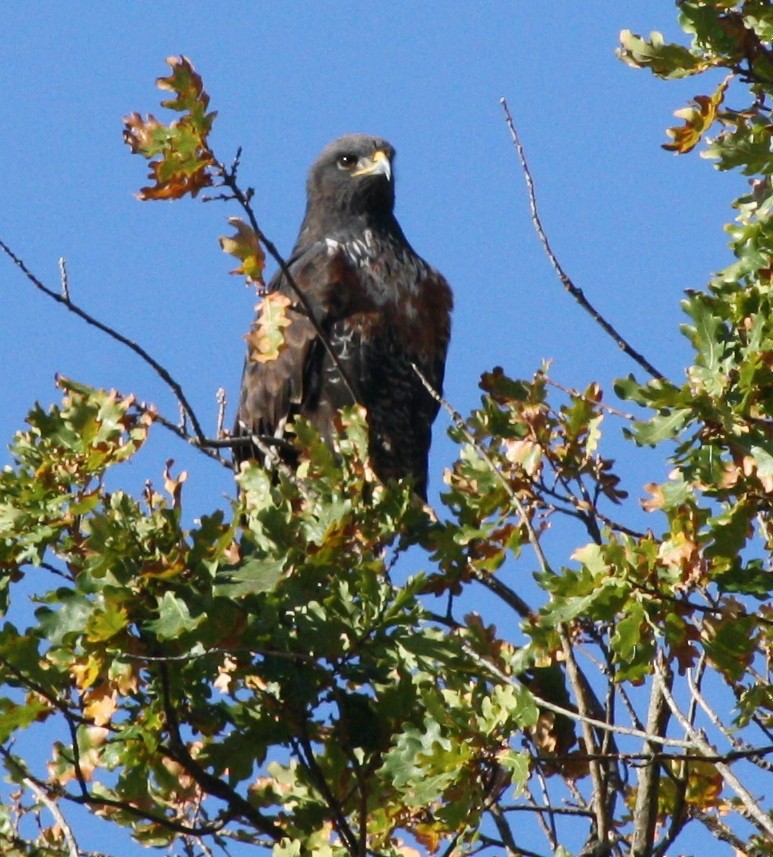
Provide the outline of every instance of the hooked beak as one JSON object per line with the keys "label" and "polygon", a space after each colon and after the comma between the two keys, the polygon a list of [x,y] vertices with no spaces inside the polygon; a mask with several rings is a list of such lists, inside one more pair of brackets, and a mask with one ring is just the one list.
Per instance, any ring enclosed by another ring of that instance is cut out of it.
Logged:
{"label": "hooked beak", "polygon": [[370,157],[365,156],[358,161],[358,168],[351,173],[352,176],[371,175],[384,175],[388,181],[391,179],[391,164],[388,156],[384,151],[379,149]]}

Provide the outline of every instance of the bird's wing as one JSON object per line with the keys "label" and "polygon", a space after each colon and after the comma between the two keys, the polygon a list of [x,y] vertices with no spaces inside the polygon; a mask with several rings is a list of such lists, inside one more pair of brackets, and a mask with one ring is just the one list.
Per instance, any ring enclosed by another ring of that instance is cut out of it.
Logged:
{"label": "bird's wing", "polygon": [[[315,420],[315,409],[321,406],[327,411],[329,403],[336,409],[351,403],[351,394],[343,400],[331,403],[320,401],[326,362],[330,373],[329,360],[325,361],[325,347],[317,333],[317,327],[327,334],[335,323],[347,309],[342,303],[342,295],[351,294],[354,272],[341,253],[322,242],[318,242],[306,251],[295,256],[288,266],[294,283],[306,298],[304,303],[280,271],[269,284],[269,294],[282,294],[290,301],[284,312],[288,324],[283,328],[284,340],[277,356],[264,361],[253,359],[248,353],[243,372],[239,408],[235,434],[281,437],[288,421],[301,413],[325,429],[324,419]],[[256,450],[250,447],[237,447],[234,453],[237,461],[256,457]],[[346,384],[337,384],[345,392]],[[313,313],[317,326],[309,317]]]}

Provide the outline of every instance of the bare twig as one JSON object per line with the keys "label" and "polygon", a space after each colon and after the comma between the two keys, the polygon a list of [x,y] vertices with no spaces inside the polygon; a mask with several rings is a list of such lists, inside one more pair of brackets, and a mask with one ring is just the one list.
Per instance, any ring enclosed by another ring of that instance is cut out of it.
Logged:
{"label": "bare twig", "polygon": [[547,806],[534,803],[526,805],[500,805],[500,809],[504,813],[516,812],[535,813],[539,814],[550,813],[554,815],[580,816],[584,817],[593,818],[593,812],[587,809],[579,807],[556,806],[556,805]]}
{"label": "bare twig", "polygon": [[762,758],[755,755],[754,749],[747,744],[735,738],[730,729],[723,724],[716,712],[712,709],[700,691],[698,682],[694,681],[689,669],[687,675],[688,686],[693,699],[700,707],[718,730],[724,735],[735,751],[743,751],[748,753],[747,758],[753,763],[765,770],[769,771],[773,770],[773,765]]}
{"label": "bare twig", "polygon": [[[597,754],[597,746],[589,715],[589,707],[585,683],[582,681],[566,625],[558,629],[567,670],[568,679],[575,693],[583,736],[588,753],[592,755]],[[593,790],[592,805],[595,811],[596,833],[599,843],[606,844],[609,838],[609,821],[606,810],[607,794],[607,775],[600,761],[594,759],[589,763],[589,767]]]}
{"label": "bare twig", "polygon": [[21,780],[24,785],[33,792],[38,800],[45,805],[54,818],[62,832],[67,848],[69,857],[81,857],[81,853],[71,828],[55,801],[51,799],[44,789],[39,786],[33,779],[28,776],[22,776]]}
{"label": "bare twig", "polygon": [[68,302],[71,300],[69,290],[69,281],[67,269],[67,263],[65,257],[60,257],[58,261],[60,273],[61,293],[64,299]]}
{"label": "bare twig", "polygon": [[14,253],[7,244],[0,240],[0,248],[35,287],[53,300],[65,306],[67,310],[77,316],[89,325],[96,328],[111,338],[125,346],[151,367],[171,390],[175,396],[181,408],[190,420],[197,438],[202,441],[205,437],[198,420],[180,385],[166,369],[141,346],[109,325],[99,320],[70,300],[68,290],[61,294],[48,287],[32,273],[23,260]]}
{"label": "bare twig", "polygon": [[737,836],[718,818],[714,815],[703,811],[694,805],[690,811],[691,816],[703,823],[713,836],[720,841],[726,842],[732,845],[736,852],[736,857],[752,857],[752,853],[747,849],[747,845],[742,839]]}
{"label": "bare twig", "polygon": [[511,829],[499,806],[495,804],[488,809],[503,843],[508,857],[522,857],[526,852],[519,848],[514,839]]}
{"label": "bare twig", "polygon": [[[541,813],[537,815],[537,821],[543,832],[552,850],[555,851],[558,846],[558,836],[556,824],[555,815],[552,811],[552,803],[550,799],[546,780],[543,772],[540,766],[535,766],[535,775],[539,784],[543,799],[541,807],[550,809],[547,813]],[[532,805],[536,807],[540,805],[526,783],[524,787],[524,792],[532,802]]]}
{"label": "bare twig", "polygon": [[[631,840],[631,857],[647,857],[651,852],[654,841],[658,816],[658,799],[660,780],[659,775],[660,763],[653,760],[644,765],[639,771],[635,808],[633,815],[634,828]],[[646,731],[651,735],[665,736],[669,719],[669,710],[659,682],[653,682],[650,697]],[[644,744],[655,756],[655,744],[648,740]]]}
{"label": "bare twig", "polygon": [[[773,838],[773,819],[761,810],[755,799],[735,775],[726,763],[719,761],[713,763],[728,785],[735,793],[747,811],[749,820],[753,821],[760,830]],[[712,756],[717,755],[716,751],[700,732],[693,727],[678,707],[667,687],[666,668],[662,661],[657,661],[653,679],[660,684],[663,695],[674,716],[690,738],[692,743],[703,755]]]}
{"label": "bare twig", "polygon": [[533,179],[525,156],[525,152],[505,98],[499,99],[511,137],[517,152],[526,183],[529,198],[532,222],[550,262],[564,287],[577,302],[618,346],[626,354],[655,379],[665,380],[664,376],[641,354],[633,348],[587,299],[582,289],[578,288],[564,270],[552,249],[540,219]]}
{"label": "bare twig", "polygon": [[225,388],[221,387],[217,389],[216,398],[218,407],[216,429],[216,437],[220,439],[225,436],[225,428],[224,430],[227,401],[227,397]]}
{"label": "bare twig", "polygon": [[599,407],[599,409],[630,422],[635,421],[636,417],[632,414],[622,411],[617,408],[589,396],[574,388],[568,387],[554,380],[540,372],[542,378],[546,384],[555,388],[571,396],[588,402]]}
{"label": "bare twig", "polygon": [[203,437],[199,438],[192,435],[177,423],[173,422],[159,413],[153,405],[143,402],[136,403],[136,407],[144,413],[150,414],[157,423],[174,434],[180,439],[200,450],[204,454],[231,470],[231,463],[218,454],[215,450],[220,447],[225,447],[229,448],[236,444],[231,441],[214,440]]}

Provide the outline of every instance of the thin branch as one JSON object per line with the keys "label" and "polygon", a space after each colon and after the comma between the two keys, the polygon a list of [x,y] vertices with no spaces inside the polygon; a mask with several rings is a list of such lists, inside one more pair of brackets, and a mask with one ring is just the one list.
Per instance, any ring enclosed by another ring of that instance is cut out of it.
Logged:
{"label": "thin branch", "polygon": [[[594,813],[590,810],[579,807],[571,807],[551,805],[550,806],[535,804],[525,805],[500,805],[500,808],[503,813],[518,812],[543,813],[550,813],[554,815],[580,816],[590,818],[594,818]],[[572,758],[582,758],[576,756]]]}
{"label": "thin branch", "polygon": [[[756,755],[761,756],[773,754],[773,744],[765,746],[731,751],[721,754],[708,755],[704,753],[696,751],[689,753],[668,753],[656,751],[648,752],[636,752],[604,751],[594,754],[575,752],[560,754],[552,754],[544,760],[550,763],[568,761],[589,761],[594,759],[636,763],[638,762],[647,763],[651,761],[670,762],[678,761],[731,762],[744,759],[748,759]],[[647,736],[653,744],[662,743],[657,741],[657,737]]]}
{"label": "thin branch", "polygon": [[80,806],[99,807],[110,807],[181,834],[199,837],[219,833],[225,824],[233,818],[232,814],[224,814],[221,818],[210,824],[198,827],[193,827],[146,811],[124,801],[94,795],[87,791],[77,796],[59,787],[53,787],[27,770],[21,761],[10,753],[6,747],[0,746],[0,754],[12,768],[28,778],[50,795],[52,799],[61,799]]}
{"label": "thin branch", "polygon": [[[648,739],[645,744],[653,754],[653,760],[643,766],[639,771],[635,807],[633,814],[634,828],[631,840],[631,857],[647,857],[651,852],[654,841],[658,816],[658,801],[660,782],[660,763],[654,760],[655,745]],[[646,731],[651,734],[661,736],[666,735],[669,719],[669,710],[659,682],[652,682]]]}
{"label": "thin branch", "polygon": [[717,839],[728,843],[732,845],[736,852],[736,857],[752,857],[752,853],[747,850],[747,844],[741,839],[733,833],[731,829],[715,816],[701,810],[694,805],[690,810],[690,815],[703,823],[713,836]]}
{"label": "thin branch", "polygon": [[591,397],[580,391],[574,388],[566,386],[552,379],[545,374],[541,374],[542,378],[547,385],[554,387],[570,396],[580,399],[598,407],[601,410],[630,422],[636,421],[636,417],[632,414],[622,411],[617,408],[595,398]]}
{"label": "thin branch", "polygon": [[533,611],[527,602],[513,590],[492,574],[480,570],[469,564],[468,570],[472,578],[490,591],[506,604],[522,618],[526,619],[533,615]]}
{"label": "thin branch", "polygon": [[254,435],[234,437],[219,436],[215,438],[199,438],[192,435],[183,427],[160,414],[154,405],[144,402],[134,404],[141,412],[150,414],[155,421],[184,441],[230,470],[234,469],[232,463],[215,451],[219,449],[231,449],[242,446],[257,446],[265,455],[264,446],[281,447],[289,450],[293,450],[293,445],[285,439],[267,435]]}
{"label": "thin branch", "polygon": [[69,857],[81,857],[81,853],[71,827],[65,818],[56,802],[50,798],[46,791],[42,788],[29,776],[22,776],[21,781],[26,787],[32,791],[40,802],[45,805],[54,818],[61,830],[67,846]]}
{"label": "thin branch", "polygon": [[506,850],[507,857],[522,857],[526,852],[519,848],[515,841],[510,827],[500,808],[496,804],[490,807],[489,811]]}
{"label": "thin branch", "polygon": [[[543,832],[552,850],[555,851],[558,846],[558,837],[554,813],[549,811],[545,819],[545,814],[541,813],[537,816],[537,821]],[[552,807],[548,792],[544,774],[540,766],[536,766],[535,772],[543,797],[543,807]],[[524,792],[529,798],[535,807],[539,805],[527,783],[524,787]]]}
{"label": "thin branch", "polygon": [[68,292],[61,294],[49,288],[33,274],[23,261],[0,239],[0,248],[13,262],[36,288],[91,326],[96,328],[111,338],[125,346],[152,368],[171,390],[182,408],[190,419],[197,439],[203,440],[205,436],[198,420],[180,385],[167,370],[140,345],[93,316],[71,301]]}
{"label": "thin branch", "polygon": [[239,816],[253,825],[256,830],[277,842],[283,837],[283,832],[273,821],[264,815],[225,781],[210,773],[192,757],[182,738],[176,710],[172,701],[168,670],[166,664],[160,664],[159,675],[162,691],[164,712],[170,743],[169,747],[159,744],[159,749],[170,758],[179,763],[188,774],[208,793],[225,802],[231,814]]}
{"label": "thin branch", "polygon": [[[689,750],[697,747],[696,742],[657,736],[653,736],[642,730],[622,726],[580,714],[543,698],[530,691],[532,697],[538,706],[565,716],[576,722],[585,722],[598,729],[611,732],[616,734],[648,740],[659,745],[677,747]],[[469,656],[482,668],[488,671],[502,682],[513,684],[515,680],[513,676],[509,676],[492,663],[481,656],[465,643],[462,643],[465,653]]]}
{"label": "thin branch", "polygon": [[664,376],[641,354],[632,347],[586,298],[582,289],[577,287],[563,269],[552,249],[540,219],[533,179],[525,155],[525,153],[506,100],[503,96],[500,101],[508,128],[519,159],[526,183],[530,206],[532,222],[550,262],[565,289],[617,345],[625,353],[655,379],[666,380]]}
{"label": "thin branch", "polygon": [[189,444],[230,470],[232,467],[230,463],[215,451],[218,448],[229,448],[233,446],[233,442],[209,439],[205,437],[199,438],[191,434],[178,424],[173,422],[162,415],[156,410],[155,406],[143,402],[136,403],[136,407],[144,413],[150,414],[157,423],[174,434],[180,439]]}
{"label": "thin branch", "polygon": [[[569,638],[567,626],[561,626],[558,630],[567,669],[567,675],[576,697],[581,726],[586,747],[589,754],[595,755],[597,751],[595,736],[589,718],[589,708],[585,685],[580,677],[580,673]],[[607,844],[609,838],[609,827],[606,809],[607,787],[607,774],[598,760],[592,760],[589,765],[593,791],[592,804],[595,812],[596,832],[599,843]]]}
{"label": "thin branch", "polygon": [[[339,835],[352,855],[358,854],[358,839],[348,822],[344,810],[328,784],[324,774],[316,760],[306,728],[306,719],[302,713],[301,718],[303,735],[292,739],[296,755],[299,761],[311,777],[327,804],[333,817],[333,823]],[[361,834],[365,837],[366,831],[361,830]]]}
{"label": "thin branch", "polygon": [[51,690],[28,676],[3,656],[0,656],[0,664],[20,682],[23,688],[33,691],[41,696],[63,715],[68,724],[71,720],[81,725],[91,726],[93,723],[70,709],[69,705]]}
{"label": "thin branch", "polygon": [[631,720],[635,728],[643,732],[645,731],[644,725],[638,715],[627,691],[622,684],[617,684],[616,690],[620,696]]}
{"label": "thin branch", "polygon": [[[768,836],[773,837],[773,820],[758,805],[755,799],[735,775],[727,764],[719,761],[712,762],[729,787],[734,791],[747,811],[749,817],[761,831],[766,832]],[[690,738],[693,744],[703,755],[712,756],[716,755],[716,751],[706,739],[692,726],[676,704],[668,688],[665,672],[665,668],[662,661],[657,661],[653,680],[660,683],[662,692],[672,713]]]}
{"label": "thin branch", "polygon": [[762,758],[756,756],[754,749],[747,744],[735,738],[731,731],[724,725],[715,711],[711,708],[699,689],[697,682],[693,680],[690,669],[687,673],[687,683],[693,699],[701,708],[714,725],[724,736],[736,751],[743,751],[747,753],[746,757],[753,763],[765,770],[772,771],[773,765]]}

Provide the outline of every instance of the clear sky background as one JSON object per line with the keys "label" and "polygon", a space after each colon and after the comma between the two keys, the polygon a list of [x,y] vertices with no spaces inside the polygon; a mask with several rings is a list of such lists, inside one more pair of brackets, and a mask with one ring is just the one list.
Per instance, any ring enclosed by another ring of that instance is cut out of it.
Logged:
{"label": "clear sky background", "polygon": [[[255,295],[227,272],[234,264],[217,246],[236,207],[212,202],[139,203],[133,195],[145,182],[147,165],[121,142],[122,116],[135,110],[167,118],[153,81],[168,72],[165,57],[183,53],[193,60],[218,112],[212,144],[223,161],[244,146],[241,181],[256,188],[255,207],[264,230],[284,253],[292,247],[303,214],[306,170],[324,144],[343,133],[361,131],[385,137],[397,147],[397,215],[414,248],[447,276],[457,296],[445,394],[464,413],[477,405],[479,374],[499,364],[515,377],[529,377],[544,359],[552,359],[555,379],[578,388],[597,379],[612,397],[611,380],[637,369],[561,289],[532,229],[523,181],[498,100],[507,96],[529,157],[546,230],[565,269],[606,317],[665,374],[680,379],[691,351],[678,330],[683,289],[703,287],[711,273],[730,262],[722,225],[733,217],[728,203],[745,189],[743,177],[721,175],[695,154],[678,158],[659,148],[674,111],[710,85],[705,80],[665,83],[623,65],[613,55],[621,28],[680,37],[672,0],[597,0],[593,2],[316,2],[62,3],[33,1],[0,5],[0,157],[0,235],[46,284],[58,288],[58,257],[67,259],[72,299],[142,344],[180,380],[207,430],[214,433],[218,386],[235,402]],[[55,402],[54,373],[136,394],[174,418],[174,399],[158,378],[134,356],[39,294],[6,259],[0,257],[0,465],[9,459],[5,447],[34,401]],[[165,457],[191,472],[184,501],[190,518],[223,504],[234,491],[231,474],[193,453],[158,428],[150,448],[120,474],[125,486],[136,493],[148,477],[160,482]],[[621,457],[626,486],[636,498],[644,482],[665,477],[662,451],[638,457],[619,440],[620,427],[610,426],[607,453]],[[455,453],[440,415],[430,467],[432,500]],[[80,845],[116,852],[110,833],[95,824]]]}

